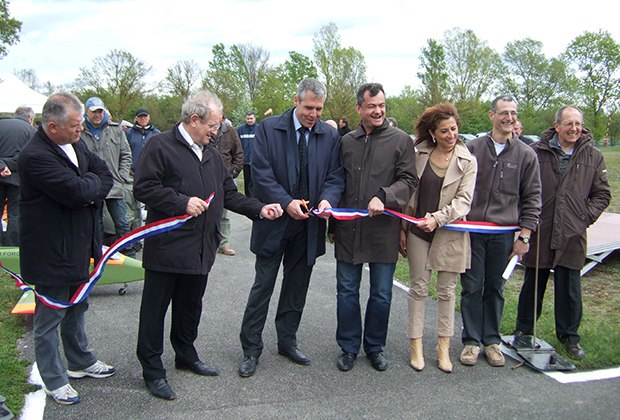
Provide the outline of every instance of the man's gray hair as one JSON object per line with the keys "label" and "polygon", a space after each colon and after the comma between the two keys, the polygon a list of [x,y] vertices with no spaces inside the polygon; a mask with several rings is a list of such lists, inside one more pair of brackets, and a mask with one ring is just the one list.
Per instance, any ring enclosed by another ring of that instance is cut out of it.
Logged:
{"label": "man's gray hair", "polygon": [[191,116],[195,114],[202,120],[210,118],[211,111],[210,106],[212,103],[218,109],[220,113],[223,113],[223,105],[219,98],[213,93],[206,90],[199,90],[185,101],[182,106],[181,121],[189,125],[191,118]]}
{"label": "man's gray hair", "polygon": [[495,113],[497,109],[497,104],[499,101],[514,102],[518,105],[518,104],[515,98],[511,95],[505,94],[506,95],[501,95],[495,98],[492,103],[491,106],[491,112]]}
{"label": "man's gray hair", "polygon": [[44,127],[48,126],[50,122],[54,122],[63,128],[68,121],[70,112],[79,113],[81,116],[84,112],[84,108],[80,100],[74,95],[68,92],[61,92],[51,96],[46,102],[43,107],[42,114],[42,123]]}
{"label": "man's gray hair", "polygon": [[29,119],[34,118],[35,113],[34,112],[32,108],[24,106],[21,106],[17,108],[15,112],[15,116],[21,116],[25,117]]}
{"label": "man's gray hair", "polygon": [[316,79],[312,78],[308,78],[301,81],[298,86],[297,95],[300,101],[304,101],[306,97],[306,92],[311,91],[317,98],[322,99],[327,99],[327,92],[325,87],[323,83]]}
{"label": "man's gray hair", "polygon": [[581,116],[581,121],[583,125],[583,123],[584,118],[583,113],[578,107],[570,105],[569,105],[561,107],[556,113],[555,120],[558,124],[561,124],[562,120],[562,115],[564,111],[565,110],[569,108],[575,109],[579,112]]}

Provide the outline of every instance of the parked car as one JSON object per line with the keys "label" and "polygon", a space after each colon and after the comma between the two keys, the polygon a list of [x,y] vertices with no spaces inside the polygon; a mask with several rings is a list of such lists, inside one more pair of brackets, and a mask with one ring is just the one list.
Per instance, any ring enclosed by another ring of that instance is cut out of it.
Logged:
{"label": "parked car", "polygon": [[477,134],[476,137],[480,137],[484,136],[489,132],[481,132]]}
{"label": "parked car", "polygon": [[522,137],[529,139],[532,143],[540,141],[540,136],[536,135],[522,135]]}
{"label": "parked car", "polygon": [[464,143],[468,143],[467,142],[476,138],[476,136],[472,134],[467,134],[459,133],[458,136],[460,140]]}

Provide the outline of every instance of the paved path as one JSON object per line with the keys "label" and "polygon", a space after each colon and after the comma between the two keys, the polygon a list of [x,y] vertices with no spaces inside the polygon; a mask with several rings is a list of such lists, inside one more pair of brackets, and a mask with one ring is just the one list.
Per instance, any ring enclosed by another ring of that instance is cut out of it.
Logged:
{"label": "paved path", "polygon": [[[47,399],[44,419],[287,419],[291,418],[310,419],[477,419],[484,418],[519,419],[527,418],[598,419],[620,418],[620,378],[582,383],[564,384],[528,368],[509,369],[517,363],[509,359],[505,368],[492,368],[483,357],[475,368],[459,365],[461,323],[457,313],[456,327],[457,333],[452,340],[451,355],[455,368],[453,374],[445,374],[435,366],[435,337],[436,303],[428,301],[424,342],[426,369],[418,373],[408,366],[409,342],[406,335],[406,292],[395,286],[388,339],[385,354],[391,364],[386,372],[376,372],[365,357],[358,357],[354,370],[343,374],[335,364],[340,352],[335,340],[336,310],[335,262],[331,245],[315,266],[303,319],[298,334],[299,347],[313,360],[310,366],[298,366],[277,354],[273,309],[278,298],[279,282],[273,297],[270,314],[264,332],[265,348],[254,377],[241,379],[236,372],[243,356],[238,336],[243,312],[253,280],[253,255],[248,250],[252,222],[233,213],[231,245],[237,252],[235,258],[219,255],[209,278],[198,339],[196,345],[202,360],[220,370],[220,377],[202,377],[174,369],[174,355],[166,332],[163,362],[168,371],[168,380],[178,397],[175,401],[164,401],[150,396],[143,383],[140,366],[135,354],[140,296],[143,283],[130,283],[126,296],[119,296],[115,285],[96,287],[92,293],[86,322],[90,345],[100,359],[115,366],[118,374],[110,378],[99,380],[88,378],[70,381],[83,398],[76,406],[60,406]],[[32,361],[32,333],[27,333],[22,351]],[[369,287],[366,273],[363,290]]]}

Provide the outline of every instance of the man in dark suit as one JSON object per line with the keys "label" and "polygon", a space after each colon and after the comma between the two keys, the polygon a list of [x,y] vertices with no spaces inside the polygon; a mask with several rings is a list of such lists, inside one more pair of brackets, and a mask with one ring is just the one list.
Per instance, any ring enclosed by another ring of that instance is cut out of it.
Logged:
{"label": "man in dark suit", "polygon": [[239,369],[240,376],[247,377],[254,375],[263,347],[262,334],[279,267],[282,260],[284,269],[282,287],[275,321],[278,339],[278,352],[298,364],[307,365],[311,362],[297,347],[296,334],[301,318],[313,265],[317,257],[325,253],[325,230],[327,215],[309,216],[309,209],[316,208],[320,211],[337,204],[344,189],[344,172],[340,161],[339,138],[337,131],[320,120],[327,93],[323,84],[315,79],[305,79],[299,85],[293,108],[280,115],[263,120],[259,126],[254,140],[251,170],[256,196],[259,200],[279,203],[287,212],[282,218],[268,224],[261,220],[254,221],[251,242],[251,251],[256,254],[256,275],[246,308],[241,329],[240,338],[244,353],[244,359]]}

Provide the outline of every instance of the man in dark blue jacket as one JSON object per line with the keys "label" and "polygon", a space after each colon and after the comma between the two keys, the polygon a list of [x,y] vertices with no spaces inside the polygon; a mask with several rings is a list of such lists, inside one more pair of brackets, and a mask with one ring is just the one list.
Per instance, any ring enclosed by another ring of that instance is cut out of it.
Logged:
{"label": "man in dark blue jacket", "polygon": [[11,119],[0,120],[0,207],[4,207],[5,199],[7,207],[7,227],[6,231],[3,235],[3,240],[0,244],[5,246],[14,247],[19,245],[18,236],[18,222],[19,212],[18,207],[19,185],[19,177],[17,171],[17,163],[18,155],[21,149],[36,131],[32,125],[34,116],[34,111],[28,107],[21,106],[17,108],[14,117]]}
{"label": "man in dark blue jacket", "polygon": [[[89,280],[89,259],[94,258],[97,262],[101,257],[102,236],[97,214],[114,182],[105,162],[92,153],[80,139],[83,108],[79,100],[70,93],[60,93],[49,98],[43,108],[42,127],[22,149],[18,159],[18,169],[20,176],[20,264],[22,277],[27,283],[35,285],[39,294],[67,303],[79,286]],[[58,404],[76,404],[81,398],[68,382],[68,378],[104,378],[113,375],[116,369],[99,361],[88,348],[88,343],[84,327],[84,314],[88,307],[88,298],[65,309],[50,308],[39,300],[36,305],[33,323],[36,362],[47,392]],[[60,352],[59,325],[68,368],[64,366]]]}
{"label": "man in dark blue jacket", "polygon": [[244,175],[244,185],[245,195],[249,197],[253,197],[253,189],[251,171],[251,163],[253,143],[257,128],[255,111],[251,110],[246,112],[246,123],[238,127],[237,132],[242,146],[244,157],[243,173]]}
{"label": "man in dark blue jacket", "polygon": [[263,348],[262,333],[280,264],[283,260],[284,273],[276,319],[279,353],[298,364],[307,365],[311,361],[297,348],[296,333],[301,319],[312,269],[317,257],[325,253],[325,231],[327,215],[309,217],[309,209],[316,208],[320,211],[337,204],[344,189],[344,172],[340,158],[339,136],[336,130],[320,120],[327,93],[323,84],[315,79],[306,79],[300,83],[294,101],[295,108],[290,109],[283,114],[263,120],[259,126],[254,141],[252,163],[252,175],[256,197],[262,202],[277,202],[287,211],[283,217],[272,223],[261,220],[254,221],[251,240],[251,251],[256,254],[256,274],[244,315],[240,336],[245,357],[239,369],[240,376],[249,377],[255,373],[257,362]]}

